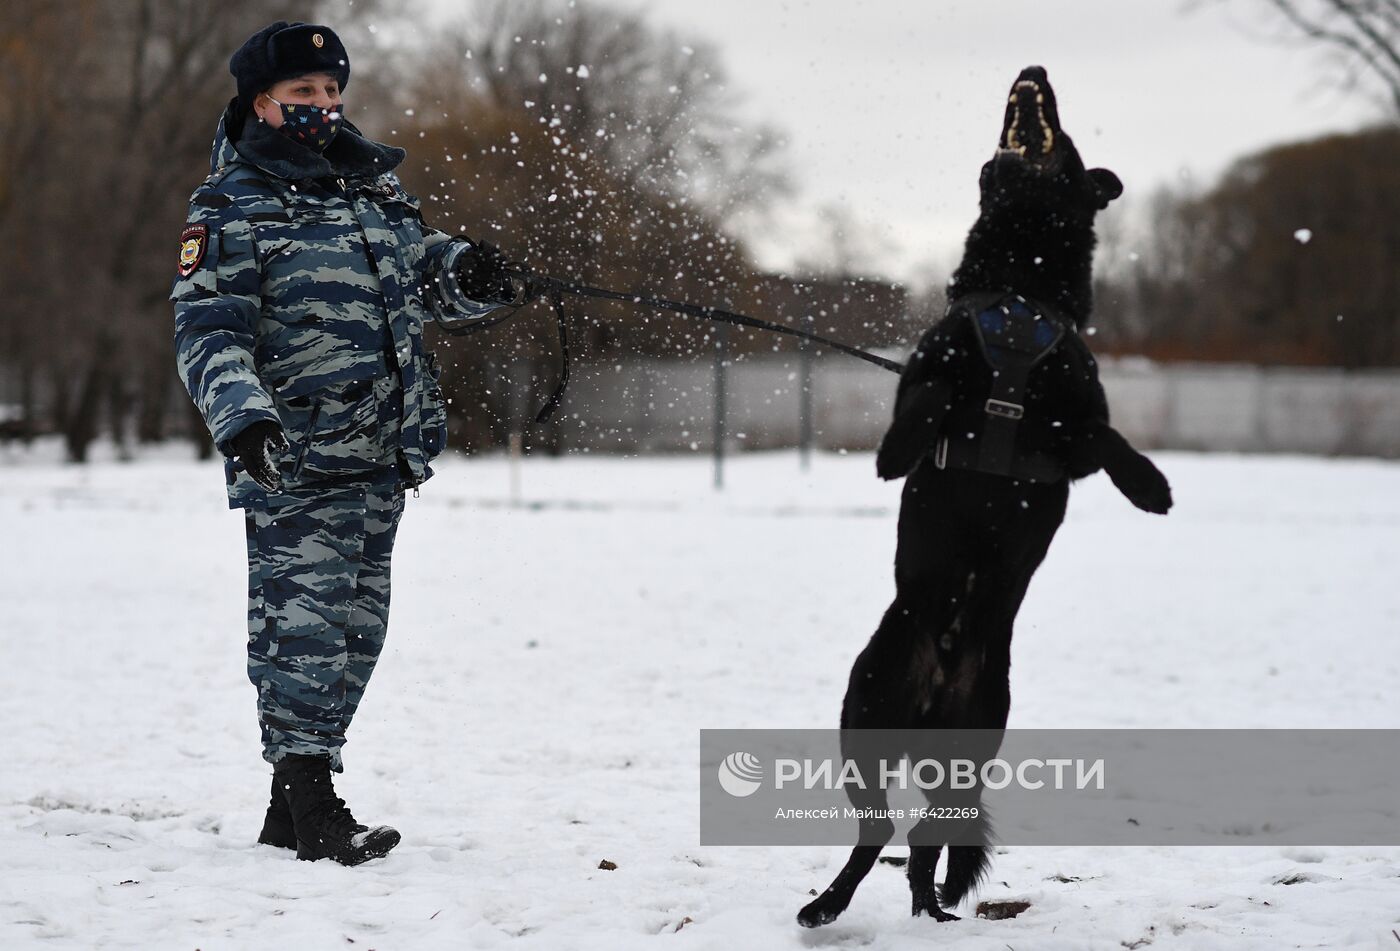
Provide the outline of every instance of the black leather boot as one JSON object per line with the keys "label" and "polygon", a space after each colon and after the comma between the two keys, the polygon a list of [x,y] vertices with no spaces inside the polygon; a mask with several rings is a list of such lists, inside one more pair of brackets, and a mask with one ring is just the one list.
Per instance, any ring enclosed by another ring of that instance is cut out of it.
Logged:
{"label": "black leather boot", "polygon": [[291,812],[275,774],[271,782],[270,799],[263,827],[258,839],[258,843],[282,848],[293,849],[297,848],[297,841],[294,831]]}
{"label": "black leather boot", "polygon": [[343,800],[335,796],[329,756],[287,755],[274,766],[274,778],[281,787],[292,818],[298,859],[313,861],[328,857],[341,864],[351,866],[385,855],[400,842],[399,832],[387,826],[370,827],[357,823]]}

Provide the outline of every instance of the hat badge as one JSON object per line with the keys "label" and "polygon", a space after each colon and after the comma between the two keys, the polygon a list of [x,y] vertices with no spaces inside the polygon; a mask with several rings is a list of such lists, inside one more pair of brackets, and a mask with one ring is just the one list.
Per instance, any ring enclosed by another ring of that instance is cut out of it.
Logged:
{"label": "hat badge", "polygon": [[324,40],[323,35],[319,33],[314,33],[311,38],[313,45],[318,49],[324,47]]}

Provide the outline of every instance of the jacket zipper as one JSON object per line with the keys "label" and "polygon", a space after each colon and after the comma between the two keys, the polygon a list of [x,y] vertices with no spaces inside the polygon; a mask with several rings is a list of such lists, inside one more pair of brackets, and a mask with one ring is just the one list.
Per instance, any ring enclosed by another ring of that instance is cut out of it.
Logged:
{"label": "jacket zipper", "polygon": [[291,476],[292,481],[297,480],[300,476],[308,454],[310,446],[314,438],[315,426],[318,421],[322,405],[319,399],[313,406],[308,422],[306,439],[301,446]]}

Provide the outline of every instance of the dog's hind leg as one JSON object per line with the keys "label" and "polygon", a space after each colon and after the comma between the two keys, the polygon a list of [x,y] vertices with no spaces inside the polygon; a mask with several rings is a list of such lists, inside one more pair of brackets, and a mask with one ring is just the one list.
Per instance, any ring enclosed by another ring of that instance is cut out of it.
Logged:
{"label": "dog's hind leg", "polygon": [[[953,909],[980,884],[990,865],[991,824],[977,790],[953,797],[939,796],[937,802],[930,796],[930,805],[960,810],[973,809],[976,813],[971,819],[929,816],[920,820],[907,834],[911,849],[908,867],[913,916],[927,914],[938,922],[958,919],[943,908]],[[935,873],[943,843],[950,843],[943,885],[936,885]],[[984,755],[972,754],[978,762],[984,762],[996,753],[993,749]]]}
{"label": "dog's hind leg", "polygon": [[[843,758],[855,763],[861,776],[871,778],[880,775],[881,763],[896,763],[904,757],[903,741],[875,731],[901,731],[917,727],[920,708],[925,707],[937,657],[925,632],[944,629],[958,609],[958,601],[944,579],[957,576],[955,571],[941,570],[958,552],[946,545],[933,548],[920,563],[925,569],[902,576],[897,566],[897,594],[871,639],[853,664],[841,716]],[[868,789],[846,787],[852,805],[869,815],[860,821],[858,842],[843,869],[827,889],[799,912],[798,922],[807,928],[832,923],[848,906],[854,893],[894,834],[895,826],[887,816],[888,802],[885,790],[873,781]],[[901,527],[901,543],[908,559],[912,542]],[[906,518],[908,506],[901,508],[901,519]]]}
{"label": "dog's hind leg", "polygon": [[[847,793],[853,807],[861,811],[863,818],[859,819],[858,841],[845,865],[828,887],[797,914],[798,921],[803,927],[813,928],[833,922],[847,908],[856,890],[876,862],[880,852],[893,836],[896,827],[888,816],[888,802],[885,789],[872,782],[867,788],[847,787]],[[878,776],[880,759],[898,759],[898,754],[888,749],[864,746],[857,752],[851,747],[859,733],[842,732],[842,756],[856,764],[862,777]],[[848,710],[843,716],[843,730],[860,730],[860,719],[850,717]]]}
{"label": "dog's hind leg", "polygon": [[[908,726],[905,705],[893,702],[898,693],[888,688],[888,681],[904,676],[902,652],[887,650],[894,619],[903,615],[893,606],[874,637],[854,663],[841,717],[841,755],[856,766],[860,776],[872,778],[880,774],[881,763],[898,761],[903,754],[885,734],[866,732]],[[882,848],[890,842],[896,828],[888,816],[887,790],[871,780],[864,789],[851,784],[845,787],[852,806],[860,811],[858,841],[845,865],[829,886],[798,913],[798,923],[811,929],[834,921],[848,906],[856,890],[876,862]]]}
{"label": "dog's hind leg", "polygon": [[833,922],[848,906],[857,888],[876,862],[880,852],[894,835],[894,824],[888,818],[861,820],[859,844],[853,850],[846,864],[828,888],[798,913],[797,920],[804,927],[813,928]]}
{"label": "dog's hind leg", "polygon": [[908,833],[910,852],[907,870],[912,902],[911,912],[915,917],[926,914],[938,921],[958,920],[956,916],[946,913],[938,906],[935,873],[941,853],[945,830],[940,827],[944,820],[924,817]]}

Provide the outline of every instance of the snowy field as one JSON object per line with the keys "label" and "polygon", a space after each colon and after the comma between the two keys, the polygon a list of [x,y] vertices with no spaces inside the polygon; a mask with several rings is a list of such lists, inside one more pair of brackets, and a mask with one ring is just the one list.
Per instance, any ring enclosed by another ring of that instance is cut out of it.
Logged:
{"label": "snowy field", "polygon": [[[409,505],[398,542],[390,640],[352,732],[341,789],[362,818],[397,825],[404,842],[386,858],[353,870],[254,845],[268,786],[244,664],[244,560],[241,516],[224,508],[220,472],[173,447],[136,462],[73,467],[0,448],[0,645],[0,947],[165,949],[636,948],[809,949],[1400,948],[1400,848],[1003,849],[981,896],[1032,902],[1018,919],[911,920],[902,869],[878,865],[836,925],[805,932],[793,915],[836,872],[845,848],[699,848],[697,753],[701,727],[835,727],[847,671],[890,599],[898,487],[876,481],[870,456],[818,455],[806,474],[791,453],[734,458],[718,494],[704,458],[527,460],[516,505],[505,459],[451,460]],[[1379,462],[1159,454],[1179,504],[1165,520],[1136,512],[1099,475],[1075,487],[1067,521],[1027,597],[1014,646],[1013,727],[1400,727],[1400,465]]]}

